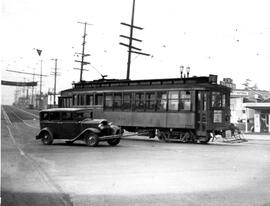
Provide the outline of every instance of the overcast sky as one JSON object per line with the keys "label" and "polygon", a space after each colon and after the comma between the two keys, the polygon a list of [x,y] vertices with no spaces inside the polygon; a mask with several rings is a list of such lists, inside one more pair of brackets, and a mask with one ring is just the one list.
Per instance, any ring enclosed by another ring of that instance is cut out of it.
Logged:
{"label": "overcast sky", "polygon": [[[179,77],[179,69],[181,65],[191,67],[191,75],[204,76],[216,73],[221,81],[224,77],[232,78],[240,89],[247,78],[251,79],[251,84],[257,84],[260,89],[270,90],[269,76],[270,60],[270,22],[269,1],[265,0],[203,0],[146,0],[136,0],[135,17],[135,25],[145,28],[134,32],[134,37],[144,40],[140,42],[134,42],[134,46],[141,48],[143,52],[150,53],[151,57],[132,55],[130,79],[170,78]],[[90,61],[92,66],[87,66],[88,71],[84,72],[83,80],[91,80],[100,78],[100,75],[93,67],[103,74],[107,74],[109,78],[126,78],[127,49],[118,43],[127,41],[119,37],[120,34],[129,35],[129,29],[119,23],[122,22],[130,23],[132,0],[5,0],[1,0],[1,49],[1,79],[11,81],[31,81],[33,76],[19,74],[5,71],[7,69],[35,73],[40,73],[40,59],[43,59],[43,74],[48,75],[43,81],[43,93],[53,88],[53,73],[54,62],[50,59],[55,58],[59,59],[58,65],[60,74],[58,77],[57,86],[58,91],[71,87],[72,81],[79,81],[79,71],[72,68],[80,66],[73,61],[79,58],[74,54],[81,51],[83,25],[77,23],[78,21],[87,22],[93,25],[87,27],[87,37],[86,52],[92,55],[85,60]],[[1,86],[2,98],[2,104],[9,103],[13,100],[14,89],[6,86]],[[41,58],[33,48],[42,49]]]}

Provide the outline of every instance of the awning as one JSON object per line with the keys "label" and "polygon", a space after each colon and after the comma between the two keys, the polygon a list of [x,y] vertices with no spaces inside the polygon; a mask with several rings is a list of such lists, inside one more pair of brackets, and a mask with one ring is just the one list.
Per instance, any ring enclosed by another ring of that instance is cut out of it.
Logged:
{"label": "awning", "polygon": [[270,103],[266,102],[265,103],[259,102],[261,103],[244,103],[244,105],[247,109],[248,108],[256,110],[265,111],[269,111],[270,113]]}

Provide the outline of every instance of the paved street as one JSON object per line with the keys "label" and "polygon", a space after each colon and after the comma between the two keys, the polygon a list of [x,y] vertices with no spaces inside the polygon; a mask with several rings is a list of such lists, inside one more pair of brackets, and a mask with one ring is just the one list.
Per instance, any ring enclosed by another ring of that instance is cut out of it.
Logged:
{"label": "paved street", "polygon": [[62,141],[55,141],[54,145],[46,146],[39,141],[35,140],[35,136],[39,130],[38,116],[30,111],[26,112],[13,107],[1,106],[1,156],[2,162],[1,177],[2,205],[75,205],[111,205],[143,205],[147,206],[156,205],[233,205],[260,205],[265,206],[270,205],[270,135],[245,135],[249,142],[239,143],[224,143],[219,140],[206,145],[196,144],[162,143],[155,139],[139,136],[134,136],[123,139],[118,146],[112,147],[105,143],[101,143],[98,147],[92,148],[86,146],[82,141],[69,146]]}

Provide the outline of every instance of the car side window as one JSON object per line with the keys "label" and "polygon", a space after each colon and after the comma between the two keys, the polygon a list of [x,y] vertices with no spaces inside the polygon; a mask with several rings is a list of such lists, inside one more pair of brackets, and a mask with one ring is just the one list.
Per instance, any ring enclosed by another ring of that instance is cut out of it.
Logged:
{"label": "car side window", "polygon": [[51,112],[50,115],[50,120],[60,120],[60,113],[58,112]]}
{"label": "car side window", "polygon": [[72,120],[72,113],[70,112],[62,112],[62,119],[63,121]]}
{"label": "car side window", "polygon": [[92,119],[93,117],[93,112],[92,111],[90,112],[77,112],[77,118],[78,120],[82,120],[88,118]]}
{"label": "car side window", "polygon": [[40,114],[40,120],[49,120],[49,113],[48,112],[44,112]]}

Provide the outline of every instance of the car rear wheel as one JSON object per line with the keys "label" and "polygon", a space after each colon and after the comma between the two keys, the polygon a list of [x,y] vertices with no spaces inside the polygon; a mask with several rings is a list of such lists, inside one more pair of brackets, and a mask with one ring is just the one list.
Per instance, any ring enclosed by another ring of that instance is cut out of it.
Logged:
{"label": "car rear wheel", "polygon": [[90,134],[88,134],[85,139],[85,141],[87,145],[88,146],[89,146],[93,147],[98,145],[98,136],[96,134],[92,133]]}
{"label": "car rear wheel", "polygon": [[114,146],[115,146],[120,143],[120,138],[115,138],[117,139],[111,139],[107,141],[109,145]]}
{"label": "car rear wheel", "polygon": [[41,135],[41,140],[44,145],[51,145],[53,142],[53,138],[50,134],[49,132],[43,132]]}

